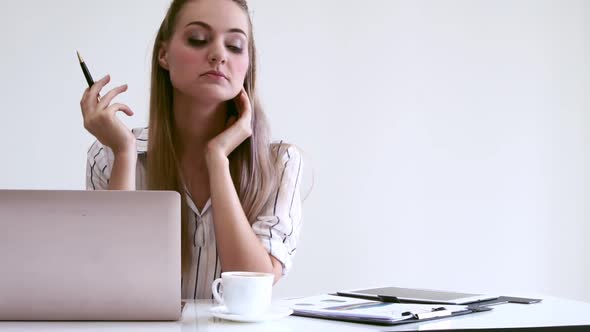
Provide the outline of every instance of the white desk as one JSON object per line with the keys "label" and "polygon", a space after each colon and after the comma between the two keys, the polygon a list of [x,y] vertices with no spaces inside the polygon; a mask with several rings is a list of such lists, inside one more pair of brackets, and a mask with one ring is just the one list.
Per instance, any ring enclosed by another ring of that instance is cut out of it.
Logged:
{"label": "white desk", "polygon": [[261,323],[236,323],[222,320],[212,317],[207,310],[212,306],[212,301],[198,301],[188,303],[184,310],[182,321],[178,322],[0,322],[0,332],[16,331],[150,331],[172,332],[203,331],[248,331],[265,332],[302,331],[306,332],[319,331],[390,331],[448,329],[531,327],[579,325],[590,325],[590,303],[550,298],[545,298],[542,303],[528,305],[516,304],[506,304],[495,306],[493,311],[472,314],[427,322],[393,326],[377,326],[324,320],[291,316],[280,320]]}

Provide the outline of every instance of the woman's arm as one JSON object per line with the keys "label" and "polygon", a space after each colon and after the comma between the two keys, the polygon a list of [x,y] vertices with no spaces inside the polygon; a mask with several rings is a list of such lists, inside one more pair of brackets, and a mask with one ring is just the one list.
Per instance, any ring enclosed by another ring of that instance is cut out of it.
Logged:
{"label": "woman's arm", "polygon": [[[111,104],[112,100],[118,95],[128,90],[126,85],[122,85],[111,90],[101,98],[99,98],[99,93],[110,80],[110,76],[108,75],[103,78],[84,91],[80,104],[83,117],[84,127],[103,145],[110,148],[113,152],[115,157],[110,179],[108,185],[108,190],[135,190],[136,144],[136,139],[132,133],[116,116],[116,112],[122,112],[129,116],[133,115],[132,110],[126,105],[118,103]],[[94,168],[97,155],[95,155],[91,171],[98,173]],[[92,182],[92,189],[98,189]],[[105,151],[101,148],[98,153]]]}
{"label": "woman's arm", "polygon": [[123,190],[134,191],[136,188],[136,171],[137,153],[134,148],[128,152],[122,152],[115,154],[110,178],[108,188],[110,190]]}
{"label": "woman's arm", "polygon": [[212,207],[217,245],[222,271],[247,271],[275,273],[275,282],[279,280],[282,275],[282,264],[267,252],[254,232],[245,214],[232,180],[229,168],[229,160],[224,153],[211,147],[207,152],[206,157],[209,175]]}
{"label": "woman's arm", "polygon": [[228,128],[208,142],[205,153],[209,177],[214,224],[218,251],[223,271],[247,271],[275,273],[275,282],[279,280],[282,275],[282,263],[268,253],[254,232],[245,214],[232,180],[229,165],[228,155],[239,145],[252,135],[252,112],[251,105],[247,92],[243,89],[235,99],[240,114],[236,117],[232,117],[228,122]]}

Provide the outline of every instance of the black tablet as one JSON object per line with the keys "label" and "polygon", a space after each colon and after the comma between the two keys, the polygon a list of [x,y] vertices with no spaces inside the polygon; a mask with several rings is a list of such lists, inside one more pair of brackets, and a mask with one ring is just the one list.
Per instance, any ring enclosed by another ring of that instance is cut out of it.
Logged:
{"label": "black tablet", "polygon": [[490,300],[498,298],[498,296],[490,295],[463,293],[424,289],[418,289],[391,287],[377,288],[360,290],[344,291],[337,292],[338,295],[394,302],[420,303],[447,304],[454,304],[458,305],[467,304]]}

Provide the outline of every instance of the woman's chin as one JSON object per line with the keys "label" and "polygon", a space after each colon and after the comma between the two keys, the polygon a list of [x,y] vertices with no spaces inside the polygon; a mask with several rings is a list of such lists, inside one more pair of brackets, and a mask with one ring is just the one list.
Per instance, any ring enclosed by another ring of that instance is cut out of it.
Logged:
{"label": "woman's chin", "polygon": [[219,103],[223,102],[228,101],[234,98],[238,94],[228,89],[217,86],[200,86],[199,89],[194,89],[190,91],[189,95],[194,98],[205,102],[212,103]]}

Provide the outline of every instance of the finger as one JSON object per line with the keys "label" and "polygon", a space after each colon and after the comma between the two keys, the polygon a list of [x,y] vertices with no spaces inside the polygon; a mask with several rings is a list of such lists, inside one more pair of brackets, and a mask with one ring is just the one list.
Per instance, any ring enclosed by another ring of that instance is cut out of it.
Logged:
{"label": "finger", "polygon": [[89,92],[89,88],[86,88],[83,93],[81,100],[82,101],[86,98]]}
{"label": "finger", "polygon": [[99,94],[100,90],[110,81],[110,75],[107,75],[95,83],[85,91],[81,104],[83,110],[86,113],[96,110],[96,106],[100,99]]}
{"label": "finger", "polygon": [[85,89],[81,98],[80,103],[82,113],[85,114],[87,110],[84,106],[86,101],[89,89],[88,87],[87,89]]}
{"label": "finger", "polygon": [[124,113],[128,116],[132,116],[135,114],[134,113],[127,105],[119,103],[117,103],[110,105],[106,110],[106,112],[113,114],[114,114],[120,111]]}
{"label": "finger", "polygon": [[237,119],[238,119],[237,117],[232,115],[232,116],[229,117],[227,121],[227,127],[231,127],[235,122],[236,124]]}
{"label": "finger", "polygon": [[100,91],[104,88],[104,86],[110,82],[110,75],[106,75],[106,76],[96,82],[91,86],[87,98],[93,100],[98,100]]}
{"label": "finger", "polygon": [[241,115],[250,111],[251,107],[250,100],[245,90],[243,88],[242,90],[238,96],[238,110],[240,114]]}
{"label": "finger", "polygon": [[111,90],[105,95],[101,98],[99,103],[98,104],[98,109],[106,108],[116,96],[123,92],[127,91],[129,85],[125,84]]}
{"label": "finger", "polygon": [[97,106],[97,104],[99,100],[95,99],[89,98],[90,90],[90,88],[87,88],[84,92],[80,102],[81,110],[84,117],[96,110]]}

